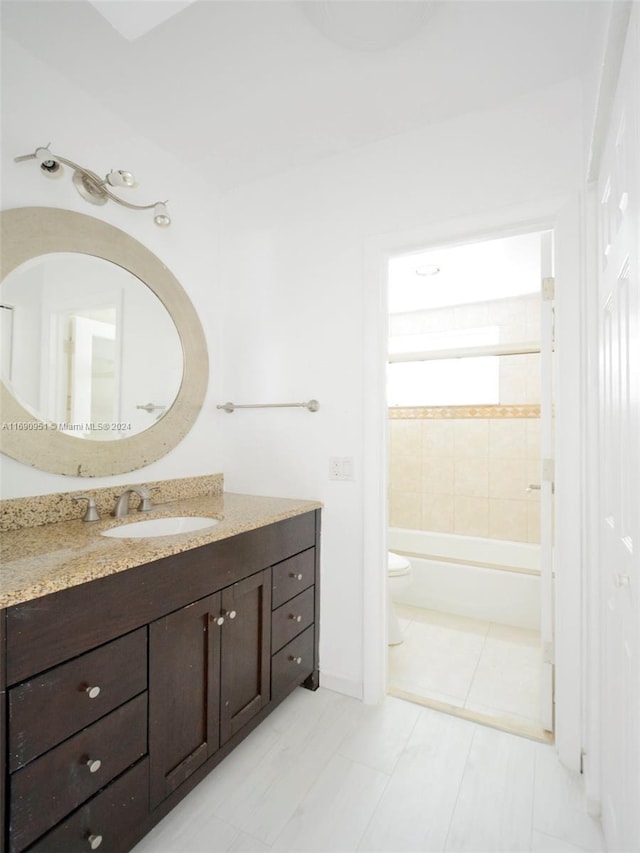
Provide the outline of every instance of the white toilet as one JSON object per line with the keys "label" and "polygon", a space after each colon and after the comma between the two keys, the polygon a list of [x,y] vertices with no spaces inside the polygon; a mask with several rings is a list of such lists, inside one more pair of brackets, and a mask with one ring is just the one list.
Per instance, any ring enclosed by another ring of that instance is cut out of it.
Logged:
{"label": "white toilet", "polygon": [[397,645],[402,643],[403,639],[393,601],[399,595],[406,592],[411,585],[412,579],[411,563],[408,559],[390,551],[388,555],[388,576],[387,580],[388,600],[387,604],[388,622],[388,645]]}

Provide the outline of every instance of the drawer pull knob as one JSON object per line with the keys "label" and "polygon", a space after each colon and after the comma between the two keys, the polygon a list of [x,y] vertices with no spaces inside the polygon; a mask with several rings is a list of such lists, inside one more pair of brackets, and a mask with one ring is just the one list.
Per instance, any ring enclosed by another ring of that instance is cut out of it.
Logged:
{"label": "drawer pull knob", "polygon": [[298,623],[302,622],[302,616],[300,615],[290,614],[289,617],[291,619]]}
{"label": "drawer pull knob", "polygon": [[227,617],[232,620],[236,618],[237,614],[238,613],[234,610],[230,610],[232,611],[222,611],[223,615],[223,617]]}
{"label": "drawer pull knob", "polygon": [[293,662],[295,662],[299,666],[302,662],[302,658],[299,656],[295,656],[291,655],[289,659]]}
{"label": "drawer pull knob", "polygon": [[95,773],[99,771],[101,767],[101,761],[97,759],[89,759],[85,762],[88,768],[91,773]]}
{"label": "drawer pull knob", "polygon": [[224,616],[221,615],[216,618],[215,619],[216,624],[220,626],[222,626],[223,625],[225,620]]}
{"label": "drawer pull knob", "polygon": [[290,577],[299,581],[300,581],[304,578],[303,577],[302,573],[291,573]]}
{"label": "drawer pull knob", "polygon": [[94,699],[98,697],[101,691],[100,686],[88,686],[86,689],[86,693],[88,694],[89,698]]}
{"label": "drawer pull knob", "polygon": [[101,835],[90,834],[87,839],[89,846],[91,850],[96,850],[101,844],[103,839]]}

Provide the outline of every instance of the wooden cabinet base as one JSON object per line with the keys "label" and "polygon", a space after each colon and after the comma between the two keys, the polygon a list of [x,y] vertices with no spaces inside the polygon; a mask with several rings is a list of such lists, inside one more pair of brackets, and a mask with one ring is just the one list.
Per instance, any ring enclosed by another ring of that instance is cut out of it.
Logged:
{"label": "wooden cabinet base", "polygon": [[1,810],[9,819],[0,839],[0,853],[72,853],[94,849],[114,853],[126,853],[238,745],[296,687],[318,688],[319,580],[320,510],[314,511],[0,611],[0,684]]}
{"label": "wooden cabinet base", "polygon": [[148,762],[146,758],[129,770],[29,849],[35,853],[85,853],[92,848],[92,843],[104,853],[125,853],[141,838],[140,827],[148,821]]}

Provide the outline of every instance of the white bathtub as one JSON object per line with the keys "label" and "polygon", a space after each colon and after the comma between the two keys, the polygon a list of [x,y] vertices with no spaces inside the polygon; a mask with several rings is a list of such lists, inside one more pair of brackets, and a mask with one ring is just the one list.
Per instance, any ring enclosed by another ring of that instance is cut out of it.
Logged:
{"label": "white bathtub", "polygon": [[540,579],[539,574],[540,552],[539,545],[524,543],[395,528],[388,530],[388,549],[406,555],[412,561],[413,583],[407,592],[393,598],[400,603],[525,628],[540,630]]}

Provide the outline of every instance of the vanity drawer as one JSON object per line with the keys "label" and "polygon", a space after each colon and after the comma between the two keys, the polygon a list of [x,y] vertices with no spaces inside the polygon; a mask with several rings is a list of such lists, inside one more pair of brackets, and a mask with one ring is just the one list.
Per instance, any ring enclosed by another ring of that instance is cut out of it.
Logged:
{"label": "vanity drawer", "polygon": [[314,671],[314,626],[306,630],[283,648],[272,658],[272,675],[271,690],[272,700],[279,700],[291,690],[293,685],[301,684],[303,680]]}
{"label": "vanity drawer", "polygon": [[91,848],[91,841],[99,847],[101,853],[126,853],[140,836],[140,828],[148,814],[149,784],[148,759],[144,759],[129,770],[42,838],[30,849],[30,853],[87,853]]}
{"label": "vanity drawer", "polygon": [[312,548],[296,555],[272,567],[272,607],[275,609],[314,583],[315,577],[315,561],[316,551]]}
{"label": "vanity drawer", "polygon": [[272,613],[272,654],[274,653],[313,623],[314,619],[315,591],[313,586],[284,604]]}
{"label": "vanity drawer", "polygon": [[103,716],[134,696],[147,689],[147,633],[145,627],[41,674],[9,690],[9,765],[12,772],[81,729]]}
{"label": "vanity drawer", "polygon": [[[11,851],[23,849],[140,758],[147,753],[147,693],[135,698],[10,776],[9,783],[11,835]],[[89,767],[93,761],[97,766]]]}

